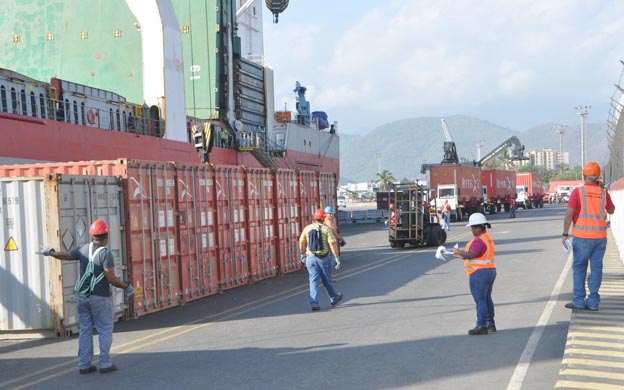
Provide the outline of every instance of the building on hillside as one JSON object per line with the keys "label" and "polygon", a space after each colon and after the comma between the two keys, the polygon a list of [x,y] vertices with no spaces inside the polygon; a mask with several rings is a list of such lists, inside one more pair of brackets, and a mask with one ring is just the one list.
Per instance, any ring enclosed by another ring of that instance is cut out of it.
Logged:
{"label": "building on hillside", "polygon": [[550,170],[561,170],[561,163],[566,167],[569,163],[569,153],[567,152],[561,153],[553,148],[544,148],[540,150],[532,150],[524,152],[524,156],[528,158],[527,160],[514,161],[514,166],[523,166],[527,165],[534,166],[540,166]]}

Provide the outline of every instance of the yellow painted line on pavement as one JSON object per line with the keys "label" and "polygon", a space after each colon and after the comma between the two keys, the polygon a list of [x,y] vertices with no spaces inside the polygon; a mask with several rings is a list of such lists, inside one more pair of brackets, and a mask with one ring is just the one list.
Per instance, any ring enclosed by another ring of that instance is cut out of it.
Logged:
{"label": "yellow painted line on pavement", "polygon": [[577,340],[579,339],[572,340],[568,339],[568,345],[575,345],[595,347],[621,348],[624,344],[624,342],[614,343],[616,342],[607,342],[588,340]]}
{"label": "yellow painted line on pavement", "polygon": [[597,371],[577,369],[564,369],[560,371],[560,375],[570,375],[587,377],[600,378],[619,380],[624,381],[624,374],[615,373],[611,372],[603,371]]}
{"label": "yellow painted line on pavement", "polygon": [[612,351],[599,350],[587,349],[577,348],[571,347],[573,348],[566,348],[563,356],[567,356],[572,354],[589,355],[601,356],[610,357],[624,358],[624,352]]}
{"label": "yellow painted line on pavement", "polygon": [[621,390],[623,385],[615,385],[602,383],[590,382],[583,382],[567,380],[558,380],[555,385],[555,389],[572,389],[595,390]]}
{"label": "yellow painted line on pavement", "polygon": [[[574,326],[577,331],[597,331],[616,332],[624,332],[624,328],[622,327],[606,326],[591,326],[587,325],[589,326]],[[576,325],[576,321],[575,324]]]}
{"label": "yellow painted line on pavement", "polygon": [[[235,316],[281,301],[285,300],[308,291],[308,286],[303,287],[295,287],[270,296],[265,297],[215,314],[197,319],[175,327],[169,328],[111,348],[111,352],[118,351],[112,356],[126,354],[182,335],[209,325],[213,324],[213,322],[206,322],[196,326],[157,339],[153,341],[149,341],[124,350],[125,347],[155,338],[163,334],[173,332],[178,330],[207,320],[222,321]],[[430,248],[418,248],[415,250],[404,250],[394,255],[350,270],[347,274],[336,279],[343,280],[357,275],[403,259],[416,252],[422,252]],[[0,387],[4,387],[10,384],[28,379],[41,374],[64,366],[75,365],[75,361],[73,360],[50,367],[0,384]],[[22,389],[54,378],[76,370],[78,368],[69,368],[13,388],[14,389]]]}
{"label": "yellow painted line on pavement", "polygon": [[602,360],[590,359],[569,358],[565,358],[562,360],[562,364],[580,365],[593,366],[607,367],[616,368],[620,368],[624,369],[624,362],[619,362]]}
{"label": "yellow painted line on pavement", "polygon": [[611,334],[599,332],[592,333],[588,332],[572,331],[568,333],[568,339],[572,338],[581,337],[593,338],[606,339],[614,339],[621,340],[623,345],[624,344],[624,340],[621,338],[624,337],[620,334]]}

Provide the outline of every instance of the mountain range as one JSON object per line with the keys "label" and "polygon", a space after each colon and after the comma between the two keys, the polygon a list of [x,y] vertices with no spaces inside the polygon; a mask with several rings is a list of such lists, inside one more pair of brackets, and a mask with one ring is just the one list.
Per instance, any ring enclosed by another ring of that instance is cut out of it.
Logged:
{"label": "mountain range", "polygon": [[[398,180],[405,179],[428,179],[419,171],[423,163],[440,163],[443,157],[443,146],[445,139],[440,117],[421,117],[404,119],[382,125],[363,135],[341,134],[340,151],[341,158],[340,167],[341,173],[340,184],[366,182],[377,179],[377,172],[387,170]],[[525,151],[547,148],[560,150],[560,136],[554,129],[555,123],[548,123],[521,131],[512,130],[477,118],[460,115],[444,117],[451,137],[455,144],[460,159],[477,160],[477,141],[482,141],[481,156],[484,156],[512,136],[516,136],[525,147]],[[585,126],[587,143],[585,147],[588,161],[596,161],[601,165],[605,165],[610,157],[607,142],[607,124],[590,123]],[[580,123],[567,127],[563,137],[563,151],[569,152],[570,166],[579,165],[581,161],[580,130]]]}

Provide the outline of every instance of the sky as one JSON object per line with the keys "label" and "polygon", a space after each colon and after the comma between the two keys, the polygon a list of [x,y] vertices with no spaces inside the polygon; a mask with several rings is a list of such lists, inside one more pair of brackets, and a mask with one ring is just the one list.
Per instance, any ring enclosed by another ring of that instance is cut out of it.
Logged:
{"label": "sky", "polygon": [[265,63],[274,69],[276,110],[287,104],[289,110],[295,110],[294,88],[295,80],[308,87],[307,96],[313,111],[327,111],[330,122],[337,121],[340,133],[364,134],[383,124],[406,118],[447,116],[457,114],[470,115],[519,132],[548,122],[576,126],[581,123],[574,107],[592,106],[586,121],[593,123],[606,122],[611,101],[623,67],[620,61],[624,56],[624,1],[610,0],[504,0],[291,0],[276,25],[265,8],[263,17]]}

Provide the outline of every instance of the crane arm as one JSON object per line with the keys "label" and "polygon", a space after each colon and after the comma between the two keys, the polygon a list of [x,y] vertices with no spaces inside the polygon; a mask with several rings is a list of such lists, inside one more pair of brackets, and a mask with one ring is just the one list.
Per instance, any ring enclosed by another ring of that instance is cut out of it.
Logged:
{"label": "crane arm", "polygon": [[441,125],[445,136],[446,142],[453,142],[450,135],[448,128],[446,124],[445,119],[442,118],[441,121]]}
{"label": "crane arm", "polygon": [[521,145],[520,140],[515,136],[513,136],[508,139],[499,145],[494,149],[477,162],[477,166],[482,166],[490,160],[511,146],[513,148],[511,160],[525,160],[528,158],[523,155],[523,153],[525,146]]}

